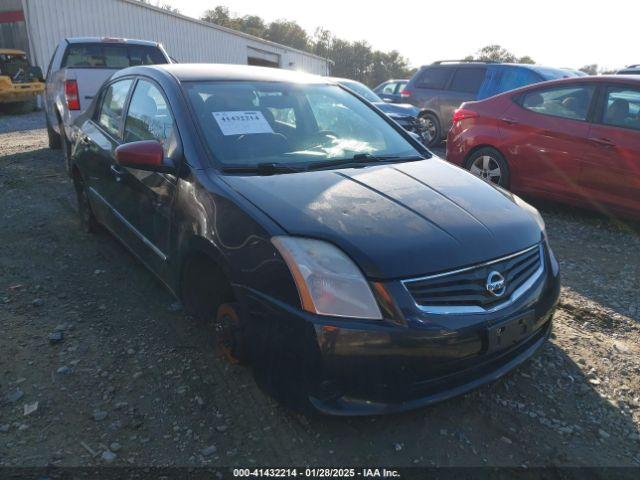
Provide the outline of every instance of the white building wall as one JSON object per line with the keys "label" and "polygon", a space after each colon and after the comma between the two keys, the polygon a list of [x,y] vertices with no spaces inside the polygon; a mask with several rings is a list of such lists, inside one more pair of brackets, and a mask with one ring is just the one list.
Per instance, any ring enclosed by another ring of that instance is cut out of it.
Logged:
{"label": "white building wall", "polygon": [[181,63],[222,63],[247,64],[248,46],[279,55],[281,68],[300,70],[325,76],[330,73],[328,61],[320,57],[224,28],[128,0],[22,0],[30,40],[32,61],[45,70],[56,46],[63,38],[80,36],[117,37],[151,40],[162,43],[170,55]]}

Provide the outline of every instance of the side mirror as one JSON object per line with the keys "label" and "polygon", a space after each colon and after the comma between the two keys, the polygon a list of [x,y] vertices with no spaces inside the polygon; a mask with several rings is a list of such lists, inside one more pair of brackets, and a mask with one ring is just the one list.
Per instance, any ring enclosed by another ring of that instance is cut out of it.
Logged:
{"label": "side mirror", "polygon": [[157,140],[148,140],[146,141],[140,141],[123,144],[116,148],[115,153],[115,163],[121,166],[133,168],[141,170],[152,171],[163,173],[174,173],[175,169],[173,165],[165,162],[163,146]]}

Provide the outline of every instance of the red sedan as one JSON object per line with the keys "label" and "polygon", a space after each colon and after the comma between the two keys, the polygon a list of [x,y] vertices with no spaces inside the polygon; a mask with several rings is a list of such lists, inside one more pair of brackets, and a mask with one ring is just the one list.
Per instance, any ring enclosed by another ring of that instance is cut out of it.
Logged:
{"label": "red sedan", "polygon": [[559,201],[582,207],[592,208],[614,216],[619,215],[640,218],[640,76],[600,76],[573,78],[541,83],[518,89],[480,101],[463,103],[455,114],[453,124],[447,138],[447,159],[494,183],[518,193]]}

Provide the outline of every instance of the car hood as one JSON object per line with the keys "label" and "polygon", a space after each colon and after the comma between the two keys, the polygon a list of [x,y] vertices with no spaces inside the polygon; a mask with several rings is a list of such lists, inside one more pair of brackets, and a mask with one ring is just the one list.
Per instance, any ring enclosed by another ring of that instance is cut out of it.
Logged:
{"label": "car hood", "polygon": [[385,113],[389,115],[399,115],[417,117],[420,111],[417,107],[409,104],[398,104],[382,102],[377,102],[373,104]]}
{"label": "car hood", "polygon": [[445,271],[501,257],[529,247],[540,241],[542,232],[532,213],[518,206],[510,194],[504,193],[465,171],[442,160],[434,158],[422,161],[345,169],[264,176],[222,176],[223,180],[274,220],[289,234],[326,240],[338,246],[356,262],[370,279],[404,278]]}

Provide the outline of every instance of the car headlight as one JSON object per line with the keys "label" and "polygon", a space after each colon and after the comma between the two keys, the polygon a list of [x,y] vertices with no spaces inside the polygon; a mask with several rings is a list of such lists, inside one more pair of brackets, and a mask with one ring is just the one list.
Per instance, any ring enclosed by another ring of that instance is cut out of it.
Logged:
{"label": "car headlight", "polygon": [[359,269],[351,259],[339,249],[333,245],[324,241],[299,237],[277,236],[272,238],[272,242],[287,263],[296,284],[304,310],[322,315],[382,320],[382,315],[368,283]]}

